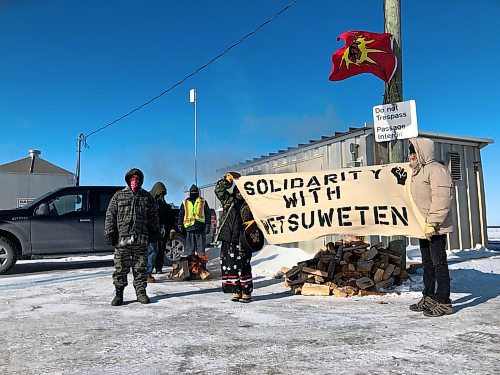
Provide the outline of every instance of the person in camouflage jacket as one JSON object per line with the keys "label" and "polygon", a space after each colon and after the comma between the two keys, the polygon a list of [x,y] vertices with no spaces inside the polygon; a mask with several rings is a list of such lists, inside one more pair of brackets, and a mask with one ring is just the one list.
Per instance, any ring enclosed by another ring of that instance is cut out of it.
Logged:
{"label": "person in camouflage jacket", "polygon": [[231,301],[238,302],[250,302],[253,288],[251,264],[250,264],[252,252],[243,248],[240,242],[240,238],[245,224],[253,220],[253,216],[247,204],[236,186],[234,186],[231,193],[229,190],[233,184],[233,179],[239,177],[239,174],[235,172],[230,172],[216,183],[215,192],[217,197],[223,205],[223,211],[218,232],[217,239],[221,241],[221,250],[220,257],[221,261],[222,287],[224,293],[233,293]]}
{"label": "person in camouflage jacket", "polygon": [[124,189],[117,191],[112,198],[107,209],[105,223],[105,234],[109,243],[115,247],[114,259],[115,271],[112,276],[116,290],[116,295],[111,304],[117,306],[123,304],[123,290],[128,285],[127,278],[130,268],[132,268],[134,279],[133,283],[138,301],[142,303],[150,303],[149,298],[146,293],[147,279],[147,271],[146,273],[148,243],[157,241],[159,234],[159,224],[156,204],[150,193],[141,188],[145,176],[139,169],[133,168],[126,173],[125,178],[127,185]]}

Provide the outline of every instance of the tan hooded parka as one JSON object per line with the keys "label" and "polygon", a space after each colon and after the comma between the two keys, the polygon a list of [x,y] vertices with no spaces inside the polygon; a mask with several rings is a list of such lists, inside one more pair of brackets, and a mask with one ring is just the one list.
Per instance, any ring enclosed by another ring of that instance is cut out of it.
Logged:
{"label": "tan hooded parka", "polygon": [[412,195],[416,205],[427,223],[435,226],[437,234],[444,234],[453,232],[451,209],[453,197],[453,184],[451,176],[447,168],[435,160],[434,151],[434,142],[430,139],[420,137],[409,139],[415,149],[417,157],[417,162],[410,162],[413,172],[410,186]]}

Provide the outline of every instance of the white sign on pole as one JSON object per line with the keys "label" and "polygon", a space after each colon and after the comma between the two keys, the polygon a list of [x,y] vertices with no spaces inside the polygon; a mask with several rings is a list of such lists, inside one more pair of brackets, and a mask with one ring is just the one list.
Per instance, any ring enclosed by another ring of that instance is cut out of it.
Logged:
{"label": "white sign on pole", "polygon": [[416,110],[416,105],[414,100],[411,100],[392,104],[386,104],[373,107],[373,111],[375,138],[375,142],[381,142],[418,137],[418,132]]}

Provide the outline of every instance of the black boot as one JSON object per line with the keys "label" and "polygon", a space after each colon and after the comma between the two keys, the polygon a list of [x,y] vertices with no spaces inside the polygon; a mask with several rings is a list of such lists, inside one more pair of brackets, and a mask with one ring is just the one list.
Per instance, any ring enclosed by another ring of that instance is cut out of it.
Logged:
{"label": "black boot", "polygon": [[123,303],[123,289],[118,289],[118,287],[116,290],[116,294],[111,303],[112,306],[121,306]]}
{"label": "black boot", "polygon": [[150,303],[150,299],[146,294],[145,292],[137,295],[137,301],[138,301],[143,304],[148,304]]}

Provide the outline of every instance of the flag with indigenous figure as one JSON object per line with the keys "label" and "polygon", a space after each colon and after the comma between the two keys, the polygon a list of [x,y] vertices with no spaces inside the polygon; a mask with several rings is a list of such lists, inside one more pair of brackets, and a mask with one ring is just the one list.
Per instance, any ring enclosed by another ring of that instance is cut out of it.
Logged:
{"label": "flag with indigenous figure", "polygon": [[337,40],[343,39],[346,45],[342,48],[336,51],[332,56],[333,67],[329,79],[331,81],[338,81],[363,73],[371,73],[375,75],[386,82],[389,82],[396,70],[397,64],[397,59],[393,52],[393,38],[391,34],[387,33],[382,34],[363,31],[347,31],[340,35]]}

